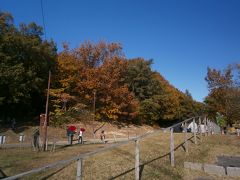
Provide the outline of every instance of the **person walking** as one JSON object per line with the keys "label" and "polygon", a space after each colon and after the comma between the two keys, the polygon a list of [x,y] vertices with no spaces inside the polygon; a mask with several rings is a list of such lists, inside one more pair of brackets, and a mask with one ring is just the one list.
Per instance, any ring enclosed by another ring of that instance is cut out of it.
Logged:
{"label": "person walking", "polygon": [[68,145],[72,145],[73,141],[73,137],[76,132],[76,127],[74,126],[67,126],[67,133],[68,141]]}
{"label": "person walking", "polygon": [[100,136],[101,141],[104,143],[106,142],[105,139],[105,135],[104,130],[102,130]]}
{"label": "person walking", "polygon": [[33,132],[33,144],[34,150],[39,150],[39,147],[40,133],[38,128],[34,130],[36,131]]}
{"label": "person walking", "polygon": [[83,132],[81,127],[78,134],[78,142],[79,144],[83,144]]}

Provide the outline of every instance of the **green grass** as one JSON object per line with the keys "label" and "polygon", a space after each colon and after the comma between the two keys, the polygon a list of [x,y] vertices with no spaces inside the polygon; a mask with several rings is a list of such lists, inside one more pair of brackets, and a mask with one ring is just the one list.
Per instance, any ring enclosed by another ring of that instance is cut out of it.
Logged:
{"label": "green grass", "polygon": [[[182,146],[180,146],[184,139],[184,134],[174,134],[175,146],[179,148],[175,151],[175,156],[176,168],[171,168],[169,160],[169,133],[160,133],[159,135],[147,138],[141,141],[140,142],[140,160],[141,164],[140,171],[141,179],[193,179],[199,177],[209,177],[219,179],[218,177],[208,175],[201,172],[190,171],[183,168],[183,162],[187,161],[205,163],[215,163],[217,155],[240,155],[240,149],[239,138],[235,136],[226,136],[216,135],[203,138],[203,142],[196,145],[189,141],[189,155],[186,154]],[[56,152],[34,152],[27,148],[25,149],[0,149],[0,165],[2,170],[8,175],[12,175],[45,165],[49,163],[68,158],[78,154],[88,152],[108,145],[100,144],[95,145],[78,145],[70,147],[58,148]],[[109,151],[95,155],[84,160],[83,171],[84,179],[134,179],[134,165],[135,161],[134,157],[135,147],[134,142]],[[41,173],[36,174],[24,179],[76,179],[76,163],[74,163],[64,168],[58,168]]]}

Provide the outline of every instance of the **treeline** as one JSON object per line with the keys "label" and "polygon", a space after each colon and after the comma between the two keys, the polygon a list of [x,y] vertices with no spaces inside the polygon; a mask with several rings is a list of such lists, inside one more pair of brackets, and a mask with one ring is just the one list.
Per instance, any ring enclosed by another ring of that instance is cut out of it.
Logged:
{"label": "treeline", "polygon": [[103,120],[116,120],[124,122],[135,122],[156,123],[161,120],[179,120],[198,115],[203,113],[203,105],[193,100],[189,92],[183,93],[172,86],[157,72],[151,71],[152,60],[146,60],[142,58],[126,59],[119,43],[109,43],[101,42],[97,43],[85,42],[80,47],[70,50],[66,44],[64,50],[58,56],[56,65],[55,80],[55,88],[51,89],[51,96],[54,107],[53,115],[57,116],[61,116],[72,111],[82,112],[87,110],[94,113],[96,119]]}
{"label": "treeline", "polygon": [[175,88],[159,73],[152,70],[151,67],[153,60],[146,60],[142,58],[127,59],[124,54],[122,47],[119,43],[115,43],[97,42],[99,43],[86,42],[74,49],[70,49],[68,45],[64,44],[62,52],[58,53],[54,41],[42,40],[42,28],[33,23],[27,24],[22,24],[17,28],[13,23],[13,19],[11,15],[7,13],[0,13],[0,113],[1,119],[5,119],[18,118],[30,116],[37,116],[44,111],[47,85],[48,71],[51,70],[52,74],[50,96],[50,120],[56,124],[85,119],[90,120],[113,121],[133,123],[158,123],[164,120],[181,120],[186,118],[203,114],[204,110],[204,104],[194,101],[187,89],[184,93]]}

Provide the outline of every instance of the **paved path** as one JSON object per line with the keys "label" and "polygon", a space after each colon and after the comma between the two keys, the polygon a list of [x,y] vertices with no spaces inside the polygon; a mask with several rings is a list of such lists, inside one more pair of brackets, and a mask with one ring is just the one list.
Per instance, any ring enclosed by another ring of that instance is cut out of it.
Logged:
{"label": "paved path", "polygon": [[[9,144],[5,143],[7,144],[0,145],[0,148],[17,148],[26,147],[30,147],[33,145],[30,143],[13,143]],[[99,139],[86,139],[85,141],[84,139],[84,144],[102,144],[103,142]],[[128,140],[128,138],[117,138],[116,140],[114,139],[106,139],[106,143],[111,143],[120,142],[126,140]],[[68,144],[67,140],[60,140],[62,141],[57,141],[56,144],[57,146],[61,146],[68,145]],[[75,140],[73,141],[73,145],[77,145],[79,141]],[[54,143],[50,141],[49,143],[48,141],[48,145],[52,145]]]}

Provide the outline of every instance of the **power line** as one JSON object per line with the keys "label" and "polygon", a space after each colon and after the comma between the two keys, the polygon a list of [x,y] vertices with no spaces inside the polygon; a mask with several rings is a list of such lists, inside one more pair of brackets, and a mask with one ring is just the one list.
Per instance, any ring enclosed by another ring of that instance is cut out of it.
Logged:
{"label": "power line", "polygon": [[43,4],[42,0],[41,1],[41,6],[42,16],[43,26],[45,41],[46,39],[46,33],[45,22],[45,18],[43,8]]}

